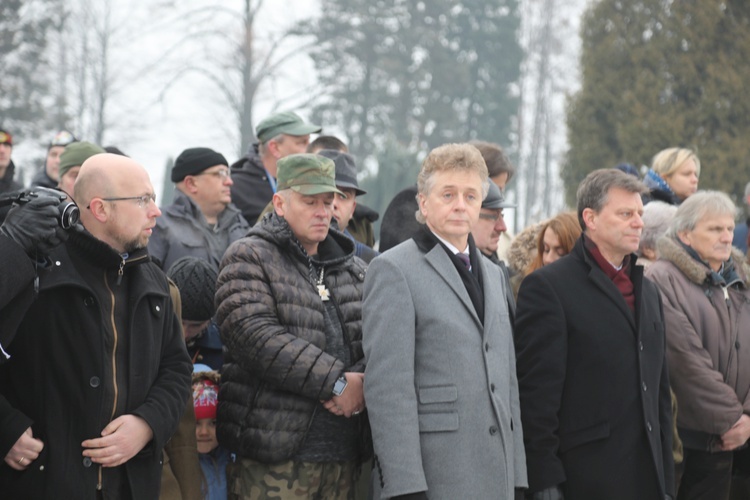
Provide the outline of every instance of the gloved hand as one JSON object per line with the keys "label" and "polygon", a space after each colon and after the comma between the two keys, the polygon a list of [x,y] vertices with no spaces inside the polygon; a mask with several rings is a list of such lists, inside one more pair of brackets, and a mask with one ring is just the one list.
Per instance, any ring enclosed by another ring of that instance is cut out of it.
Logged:
{"label": "gloved hand", "polygon": [[44,255],[67,239],[68,233],[58,224],[59,214],[58,207],[60,200],[50,196],[37,196],[26,203],[15,206],[9,211],[4,222],[0,227],[0,231],[21,246],[26,253],[31,256]]}
{"label": "gloved hand", "polygon": [[539,491],[527,496],[532,500],[564,500],[564,496],[562,490],[559,486],[555,486]]}

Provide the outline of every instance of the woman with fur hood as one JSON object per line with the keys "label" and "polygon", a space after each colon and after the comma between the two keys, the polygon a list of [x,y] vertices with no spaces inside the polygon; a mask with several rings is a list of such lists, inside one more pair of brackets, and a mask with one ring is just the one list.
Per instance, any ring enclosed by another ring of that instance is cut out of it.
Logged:
{"label": "woman with fur hood", "polygon": [[714,191],[706,191],[693,194],[681,204],[666,235],[658,241],[659,260],[647,268],[646,275],[660,288],[663,305],[670,381],[679,405],[677,424],[684,448],[683,470],[677,498],[728,499],[732,477],[732,465],[750,437],[750,315],[750,270],[742,254],[732,248],[732,243],[736,206],[726,194]]}

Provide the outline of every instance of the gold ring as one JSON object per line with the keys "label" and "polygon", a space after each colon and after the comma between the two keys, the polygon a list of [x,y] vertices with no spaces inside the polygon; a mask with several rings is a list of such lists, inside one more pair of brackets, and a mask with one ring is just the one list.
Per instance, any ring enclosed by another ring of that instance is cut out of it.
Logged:
{"label": "gold ring", "polygon": [[18,462],[19,465],[23,465],[23,461],[25,460],[25,457],[20,457],[22,458],[19,458],[17,462]]}

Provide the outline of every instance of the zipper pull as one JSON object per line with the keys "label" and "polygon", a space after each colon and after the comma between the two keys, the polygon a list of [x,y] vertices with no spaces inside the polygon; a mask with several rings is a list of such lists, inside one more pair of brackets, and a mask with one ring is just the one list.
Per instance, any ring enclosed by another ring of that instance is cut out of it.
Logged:
{"label": "zipper pull", "polygon": [[122,258],[118,271],[118,276],[116,281],[116,285],[120,285],[122,281],[122,279],[124,272],[123,273],[125,263],[125,259],[123,258]]}
{"label": "zipper pull", "polygon": [[729,301],[728,287],[722,287],[724,294],[725,301]]}

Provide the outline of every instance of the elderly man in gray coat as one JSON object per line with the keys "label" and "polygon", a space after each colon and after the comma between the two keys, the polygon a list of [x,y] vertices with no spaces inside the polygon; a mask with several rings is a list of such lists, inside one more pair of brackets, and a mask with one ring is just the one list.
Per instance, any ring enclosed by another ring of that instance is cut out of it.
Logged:
{"label": "elderly man in gray coat", "polygon": [[371,261],[365,282],[363,313],[363,342],[367,365],[365,375],[365,394],[376,456],[373,483],[376,498],[451,500],[458,498],[512,499],[516,489],[527,487],[514,350],[505,282],[499,268],[479,253],[470,234],[479,217],[482,200],[488,190],[488,171],[480,153],[470,144],[449,144],[434,149],[425,160],[418,178],[419,221],[427,224],[413,237]]}

